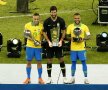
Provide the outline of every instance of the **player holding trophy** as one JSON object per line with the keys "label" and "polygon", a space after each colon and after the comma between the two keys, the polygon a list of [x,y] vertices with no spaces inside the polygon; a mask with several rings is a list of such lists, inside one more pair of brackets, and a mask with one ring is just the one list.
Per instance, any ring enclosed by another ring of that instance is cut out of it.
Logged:
{"label": "player holding trophy", "polygon": [[49,85],[52,81],[51,75],[52,67],[52,63],[54,56],[59,60],[62,73],[63,77],[63,83],[67,83],[66,74],[65,64],[63,58],[62,42],[63,42],[65,35],[66,29],[65,22],[62,18],[57,16],[57,7],[55,6],[51,6],[50,9],[50,14],[51,16],[44,21],[44,29],[43,34],[48,43],[47,52],[47,59],[48,57],[47,68],[48,78],[47,82]]}
{"label": "player holding trophy", "polygon": [[75,83],[75,75],[76,67],[77,59],[78,59],[82,62],[82,66],[84,75],[84,82],[85,84],[89,84],[89,82],[87,78],[87,72],[86,57],[85,42],[85,41],[90,39],[90,34],[89,30],[87,26],[81,22],[81,17],[79,13],[75,13],[73,17],[74,19],[74,23],[69,25],[67,28],[67,38],[71,40],[71,53],[70,51],[71,57],[70,55],[72,63],[71,70],[72,74],[71,74],[72,76],[69,82],[70,83]]}
{"label": "player holding trophy", "polygon": [[25,26],[24,35],[26,39],[27,37],[26,52],[27,65],[26,70],[27,74],[27,78],[24,82],[24,84],[29,84],[31,81],[30,77],[31,73],[31,62],[34,57],[35,57],[35,58],[37,61],[38,78],[38,83],[40,84],[44,84],[44,82],[41,76],[42,74],[42,65],[41,63],[42,59],[41,55],[42,51],[41,44],[42,34],[43,30],[43,26],[40,22],[40,15],[37,13],[36,12],[33,16],[33,21],[26,24]]}

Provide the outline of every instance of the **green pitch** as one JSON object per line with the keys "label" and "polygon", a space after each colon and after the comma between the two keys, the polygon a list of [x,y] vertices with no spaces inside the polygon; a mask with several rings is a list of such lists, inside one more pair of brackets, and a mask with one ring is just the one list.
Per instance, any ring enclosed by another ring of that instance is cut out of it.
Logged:
{"label": "green pitch", "polygon": [[[55,5],[58,7],[58,15],[62,17],[66,22],[66,24],[67,26],[73,22],[72,16],[75,12],[79,12],[81,14],[83,23],[85,23],[89,27],[91,34],[91,38],[88,42],[87,40],[87,46],[96,46],[96,35],[104,31],[108,32],[108,26],[96,25],[92,25],[92,22],[94,22],[96,18],[96,16],[93,12],[91,8],[92,6],[92,0],[36,0],[35,2],[31,3],[29,3],[29,8],[31,13],[28,13],[29,14],[36,12],[40,13],[42,15],[41,18],[42,23],[49,15],[49,10],[50,6]],[[9,13],[11,12],[15,12],[16,10],[16,0],[7,0],[7,5],[3,6],[0,5],[0,32],[2,32],[3,36],[3,45],[5,46],[7,41],[8,39],[13,38],[18,38],[22,40],[23,43],[23,32],[25,23],[26,23],[32,20],[33,19],[29,16],[20,17],[20,15],[27,15],[27,14],[15,13]],[[96,50],[92,50],[88,49],[87,52],[87,59],[88,57],[87,63],[93,64],[97,63],[100,64],[108,64],[108,59],[107,61],[108,53],[108,52],[100,53],[102,52],[97,52]],[[0,53],[0,63],[26,63],[25,56],[25,54],[24,50],[22,50],[21,55],[22,55],[21,58],[7,58],[6,53],[7,55],[7,52],[6,47],[4,47]],[[68,55],[64,57],[65,62],[67,63],[71,63],[69,55]],[[94,8],[97,9],[98,0],[95,0],[94,4]],[[57,59],[54,59],[53,63],[58,63]],[[46,59],[43,59],[43,63],[46,63]],[[17,17],[6,17],[8,16],[19,16]],[[33,60],[33,63],[35,63],[35,60]],[[39,9],[34,9],[37,8]],[[97,11],[96,9],[95,11]]]}

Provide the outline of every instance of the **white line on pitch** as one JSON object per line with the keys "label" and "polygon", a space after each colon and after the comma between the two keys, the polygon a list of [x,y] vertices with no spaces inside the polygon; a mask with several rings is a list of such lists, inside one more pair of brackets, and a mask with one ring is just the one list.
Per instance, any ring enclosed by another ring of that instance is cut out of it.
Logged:
{"label": "white line on pitch", "polygon": [[[0,19],[13,18],[19,17],[32,16],[32,14],[26,14],[28,15],[23,15],[11,16],[4,16],[0,17]],[[76,9],[76,10],[69,11],[65,11],[59,12],[57,13],[67,13],[76,12],[77,11],[82,12],[90,10],[93,10],[91,9],[80,10]],[[47,15],[51,13],[41,13],[43,14],[39,14],[42,15]]]}

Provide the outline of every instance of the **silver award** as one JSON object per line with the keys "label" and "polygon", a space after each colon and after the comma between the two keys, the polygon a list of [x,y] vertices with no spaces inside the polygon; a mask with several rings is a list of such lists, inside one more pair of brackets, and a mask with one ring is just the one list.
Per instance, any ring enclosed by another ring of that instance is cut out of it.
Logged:
{"label": "silver award", "polygon": [[77,28],[74,29],[74,33],[75,37],[74,38],[74,42],[79,42],[80,38],[81,37],[79,37],[81,33],[81,29],[77,27]]}
{"label": "silver award", "polygon": [[30,30],[25,30],[24,33],[24,37],[33,41],[35,46],[38,46],[42,44],[32,36],[34,35],[32,35]]}
{"label": "silver award", "polygon": [[61,24],[57,23],[57,27],[53,27],[55,28],[51,29],[51,33],[52,45],[54,46],[58,46],[59,40],[59,35],[60,29],[60,25]]}

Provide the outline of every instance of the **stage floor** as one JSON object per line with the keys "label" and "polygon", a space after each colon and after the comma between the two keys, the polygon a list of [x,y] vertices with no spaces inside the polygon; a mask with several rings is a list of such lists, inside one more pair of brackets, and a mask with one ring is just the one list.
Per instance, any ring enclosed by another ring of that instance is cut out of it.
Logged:
{"label": "stage floor", "polygon": [[[0,64],[0,84],[23,84],[23,82],[26,78],[26,64]],[[108,64],[88,64],[88,78],[90,82],[90,84],[108,84]],[[52,76],[53,84],[63,84],[62,78],[63,78],[61,73],[60,76],[58,83],[57,82],[59,76],[60,70],[59,64],[53,64],[52,72]],[[77,64],[76,77],[75,76],[76,80],[76,84],[82,84],[84,83],[84,79],[82,70],[82,66],[81,64]],[[31,82],[32,84],[36,84],[39,82],[37,81],[38,79],[37,65],[36,64],[32,64],[31,77]],[[66,64],[67,78],[69,80],[71,76],[71,64]],[[45,81],[47,80],[47,75],[46,64],[43,64],[43,72],[42,76]]]}

